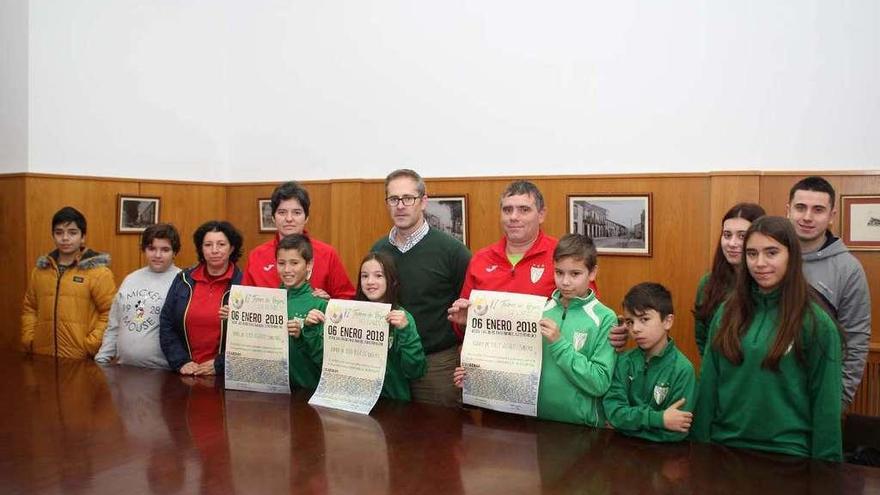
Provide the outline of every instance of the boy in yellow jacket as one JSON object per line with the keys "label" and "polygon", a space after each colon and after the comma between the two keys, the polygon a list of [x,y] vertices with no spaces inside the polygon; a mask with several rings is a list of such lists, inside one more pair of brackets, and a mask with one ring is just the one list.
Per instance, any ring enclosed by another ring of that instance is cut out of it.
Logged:
{"label": "boy in yellow jacket", "polygon": [[22,322],[22,347],[25,352],[71,358],[92,358],[100,347],[116,288],[113,275],[109,268],[110,256],[85,248],[86,218],[77,210],[69,206],[57,211],[52,220],[52,234],[56,247],[54,251],[39,258],[31,274],[23,305]]}

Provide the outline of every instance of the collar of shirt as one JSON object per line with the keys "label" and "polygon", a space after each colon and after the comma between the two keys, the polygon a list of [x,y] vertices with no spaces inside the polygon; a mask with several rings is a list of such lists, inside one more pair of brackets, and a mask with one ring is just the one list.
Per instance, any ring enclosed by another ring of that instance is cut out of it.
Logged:
{"label": "collar of shirt", "polygon": [[389,242],[394,246],[402,253],[406,253],[428,234],[430,227],[427,221],[423,221],[422,226],[405,238],[404,242],[400,243],[396,241],[397,232],[398,230],[396,226],[392,228],[389,234]]}

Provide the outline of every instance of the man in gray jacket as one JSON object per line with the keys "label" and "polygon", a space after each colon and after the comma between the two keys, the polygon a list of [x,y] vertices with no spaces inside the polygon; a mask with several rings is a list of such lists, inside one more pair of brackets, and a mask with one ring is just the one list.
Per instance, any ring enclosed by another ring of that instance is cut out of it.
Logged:
{"label": "man in gray jacket", "polygon": [[807,280],[822,298],[843,329],[845,345],[843,360],[843,408],[851,404],[861,381],[868,353],[871,330],[871,302],[866,276],[861,265],[839,238],[835,237],[828,229],[837,213],[835,205],[835,191],[829,182],[822,177],[810,176],[796,183],[790,190],[789,202],[786,206],[788,217],[794,226],[800,241]]}

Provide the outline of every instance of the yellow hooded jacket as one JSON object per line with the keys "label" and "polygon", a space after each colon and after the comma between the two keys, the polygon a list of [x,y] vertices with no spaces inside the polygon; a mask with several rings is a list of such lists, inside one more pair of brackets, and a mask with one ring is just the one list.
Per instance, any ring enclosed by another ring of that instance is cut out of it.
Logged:
{"label": "yellow hooded jacket", "polygon": [[25,352],[71,358],[89,358],[95,355],[100,347],[116,289],[113,275],[109,267],[110,255],[85,249],[75,263],[60,273],[57,262],[58,250],[39,258],[31,274],[27,291],[24,298],[22,318],[22,347]]}

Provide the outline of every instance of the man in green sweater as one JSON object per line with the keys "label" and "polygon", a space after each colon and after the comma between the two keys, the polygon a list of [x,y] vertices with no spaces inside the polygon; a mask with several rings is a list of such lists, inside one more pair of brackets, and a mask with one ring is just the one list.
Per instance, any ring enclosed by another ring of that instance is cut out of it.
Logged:
{"label": "man in green sweater", "polygon": [[447,317],[447,310],[460,292],[471,255],[462,243],[445,233],[429,226],[424,216],[428,198],[424,181],[418,173],[409,169],[400,169],[389,174],[385,181],[386,202],[393,225],[389,235],[378,240],[371,250],[385,252],[394,258],[400,277],[400,304],[412,314],[422,341],[427,360],[427,371],[424,377],[412,382],[412,397],[415,401],[450,406],[460,404],[460,390],[454,387],[450,379],[459,362],[458,340]]}

